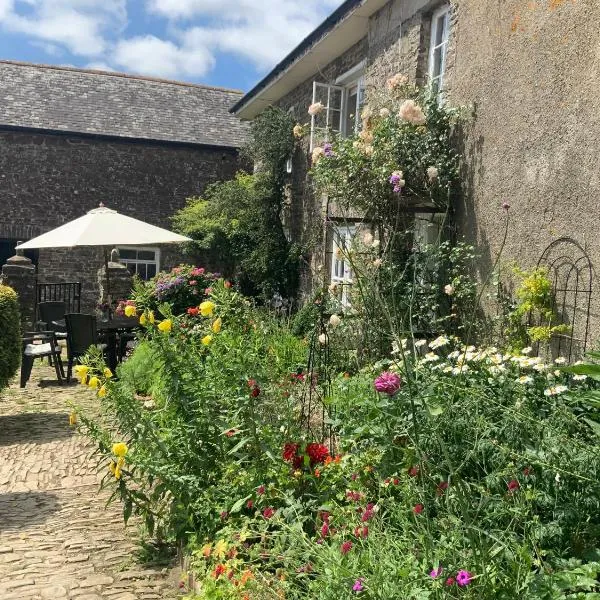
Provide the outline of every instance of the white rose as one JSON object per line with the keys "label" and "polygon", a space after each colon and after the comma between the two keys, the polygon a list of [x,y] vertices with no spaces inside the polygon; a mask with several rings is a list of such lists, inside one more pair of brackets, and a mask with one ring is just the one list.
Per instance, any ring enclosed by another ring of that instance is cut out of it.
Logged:
{"label": "white rose", "polygon": [[453,295],[454,291],[454,287],[450,284],[447,284],[444,288],[444,292],[448,295],[450,296]]}
{"label": "white rose", "polygon": [[336,328],[340,325],[341,321],[340,317],[335,314],[331,315],[331,316],[329,320],[330,325],[334,328]]}

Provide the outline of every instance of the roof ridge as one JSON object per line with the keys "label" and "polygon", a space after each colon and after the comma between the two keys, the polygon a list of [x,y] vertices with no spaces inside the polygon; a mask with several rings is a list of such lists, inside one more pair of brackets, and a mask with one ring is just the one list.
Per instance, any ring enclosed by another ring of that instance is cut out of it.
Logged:
{"label": "roof ridge", "polygon": [[9,64],[20,66],[63,71],[79,72],[97,75],[117,77],[172,85],[176,85],[184,87],[191,87],[238,94],[241,95],[245,93],[241,90],[228,88],[173,80],[134,74],[96,69],[88,69],[59,65],[53,65],[41,63],[35,63],[6,59],[0,59],[0,64]]}

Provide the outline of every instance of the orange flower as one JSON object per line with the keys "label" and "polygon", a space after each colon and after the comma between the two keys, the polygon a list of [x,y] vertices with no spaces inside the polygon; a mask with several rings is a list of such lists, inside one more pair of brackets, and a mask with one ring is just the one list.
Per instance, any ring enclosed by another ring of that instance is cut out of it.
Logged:
{"label": "orange flower", "polygon": [[314,473],[315,477],[319,478],[321,473],[319,469],[315,469]]}
{"label": "orange flower", "polygon": [[246,569],[242,574],[240,579],[240,583],[243,587],[250,580],[254,578],[253,573],[248,569]]}
{"label": "orange flower", "polygon": [[324,465],[326,466],[332,463],[333,462],[333,458],[329,455],[325,458]]}
{"label": "orange flower", "polygon": [[335,464],[340,464],[341,462],[341,455],[336,455],[334,459]]}

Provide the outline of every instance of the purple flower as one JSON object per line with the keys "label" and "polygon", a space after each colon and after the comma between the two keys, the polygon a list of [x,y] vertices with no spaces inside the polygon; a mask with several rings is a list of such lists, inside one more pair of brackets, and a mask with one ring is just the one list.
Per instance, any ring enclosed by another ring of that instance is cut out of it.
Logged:
{"label": "purple flower", "polygon": [[377,391],[392,396],[397,393],[401,385],[401,378],[398,374],[390,372],[383,372],[374,380],[374,386]]}
{"label": "purple flower", "polygon": [[359,592],[363,591],[363,578],[360,578],[356,580],[352,588],[353,591],[355,592]]}
{"label": "purple flower", "polygon": [[430,574],[430,577],[434,579],[440,576],[443,570],[443,568],[441,565],[431,570]]}
{"label": "purple flower", "polygon": [[468,571],[464,570],[460,570],[457,574],[456,577],[456,581],[458,585],[462,587],[466,586],[471,582],[472,578],[472,576]]}
{"label": "purple flower", "polygon": [[330,157],[334,155],[333,150],[332,144],[330,143],[325,143],[323,147],[324,154],[326,157]]}

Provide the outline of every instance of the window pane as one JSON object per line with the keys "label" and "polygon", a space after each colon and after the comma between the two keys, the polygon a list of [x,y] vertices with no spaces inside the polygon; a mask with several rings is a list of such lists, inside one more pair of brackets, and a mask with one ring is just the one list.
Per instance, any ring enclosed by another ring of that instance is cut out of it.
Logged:
{"label": "window pane", "polygon": [[156,274],[156,264],[152,263],[147,265],[147,279],[149,279],[155,276]]}
{"label": "window pane", "polygon": [[131,259],[135,260],[136,258],[137,251],[133,249],[119,249],[119,252],[120,258],[125,259]]}
{"label": "window pane", "polygon": [[342,110],[343,94],[341,89],[336,88],[332,88],[331,90],[329,108],[335,110],[340,111]]}
{"label": "window pane", "polygon": [[136,273],[136,267],[135,263],[125,263],[126,266],[129,271],[132,275],[135,275]]}
{"label": "window pane", "polygon": [[341,118],[341,113],[338,111],[331,111],[330,118],[329,126],[332,131],[336,132],[340,132],[341,128],[340,126]]}
{"label": "window pane", "polygon": [[441,74],[442,58],[442,53],[445,47],[440,47],[435,50],[433,56],[433,69],[432,73],[433,77],[437,77]]}
{"label": "window pane", "polygon": [[151,261],[155,261],[156,257],[156,255],[155,251],[149,250],[141,250],[139,251],[138,252],[138,260]]}
{"label": "window pane", "polygon": [[358,90],[359,89],[355,88],[348,93],[345,120],[345,134],[349,136],[353,135],[355,131],[356,117],[356,111],[358,95]]}
{"label": "window pane", "polygon": [[436,24],[436,34],[434,42],[434,46],[440,45],[445,39],[445,35],[447,19],[447,13],[438,17]]}

